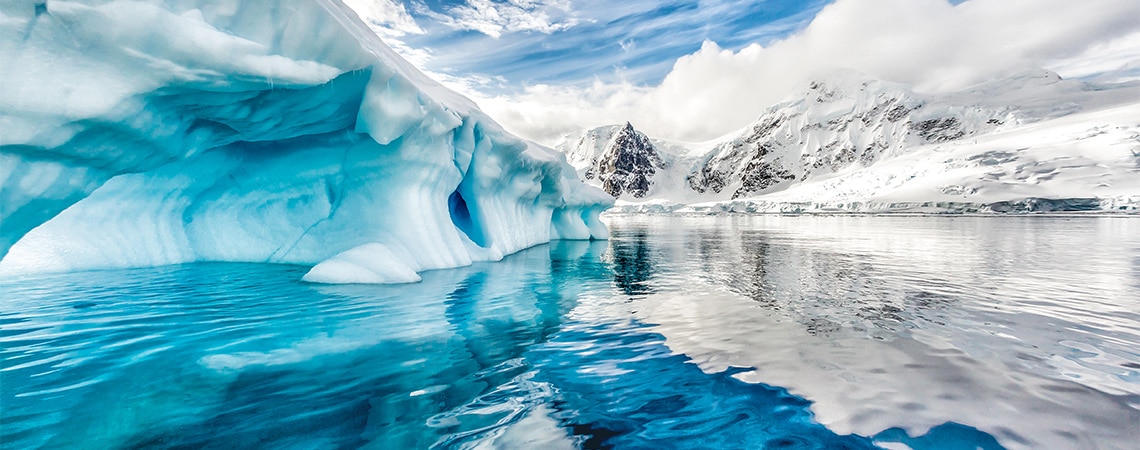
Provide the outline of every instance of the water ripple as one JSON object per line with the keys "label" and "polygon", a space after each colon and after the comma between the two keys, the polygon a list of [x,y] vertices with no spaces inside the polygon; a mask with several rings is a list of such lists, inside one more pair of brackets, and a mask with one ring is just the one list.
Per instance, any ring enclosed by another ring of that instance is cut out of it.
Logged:
{"label": "water ripple", "polygon": [[1112,218],[1052,219],[785,217],[610,219],[614,238],[608,242],[560,242],[468,268],[425,272],[421,283],[398,286],[324,286],[299,283],[304,267],[251,264],[205,264],[1,279],[0,346],[0,441],[13,448],[329,448],[864,448],[905,445],[915,448],[1129,448],[1140,435],[1140,222]]}

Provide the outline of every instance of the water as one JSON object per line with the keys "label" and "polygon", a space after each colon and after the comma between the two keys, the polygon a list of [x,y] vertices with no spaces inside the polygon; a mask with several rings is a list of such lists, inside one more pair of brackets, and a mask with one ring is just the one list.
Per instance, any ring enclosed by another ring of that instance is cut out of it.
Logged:
{"label": "water", "polygon": [[207,264],[38,276],[0,281],[0,447],[12,448],[876,448],[1133,448],[1140,439],[1140,221],[1126,218],[765,217],[609,218],[614,238],[608,242],[562,242],[530,249],[499,262],[425,273],[423,283],[397,286],[325,286],[300,283],[303,267],[248,264]]}

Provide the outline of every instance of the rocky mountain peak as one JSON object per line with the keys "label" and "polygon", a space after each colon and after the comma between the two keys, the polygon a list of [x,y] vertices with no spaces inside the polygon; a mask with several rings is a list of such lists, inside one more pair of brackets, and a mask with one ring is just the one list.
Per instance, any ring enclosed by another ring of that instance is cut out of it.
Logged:
{"label": "rocky mountain peak", "polygon": [[[628,121],[616,134],[606,149],[593,165],[604,190],[616,198],[626,192],[636,198],[642,198],[647,194],[652,183],[652,178],[656,171],[664,165],[659,153],[648,137],[634,128]],[[587,173],[587,178],[592,174]]]}

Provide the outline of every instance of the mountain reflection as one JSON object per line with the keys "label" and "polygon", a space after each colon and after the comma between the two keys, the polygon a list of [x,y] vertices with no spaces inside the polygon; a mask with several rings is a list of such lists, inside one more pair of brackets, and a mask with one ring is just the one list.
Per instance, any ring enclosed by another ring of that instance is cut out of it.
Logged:
{"label": "mountain reflection", "polygon": [[652,277],[654,270],[647,230],[643,227],[636,227],[630,230],[625,230],[618,236],[611,240],[611,245],[614,273],[614,282],[626,295],[635,296],[644,295],[653,292],[647,282]]}
{"label": "mountain reflection", "polygon": [[[665,337],[670,348],[687,355],[708,372],[751,366],[747,379],[782,386],[817,403],[813,408],[824,423],[868,434],[894,429],[878,437],[932,428],[932,435],[959,434],[959,424],[968,424],[995,435],[1002,445],[1024,448],[1128,448],[1140,438],[1134,398],[1140,394],[1134,362],[1140,340],[1140,242],[1135,219],[1115,217],[944,217],[772,216],[689,217],[616,216],[611,219],[614,256],[651,272],[634,271],[646,296],[628,307],[632,313]],[[632,273],[615,267],[615,279],[628,280]],[[994,403],[1018,414],[998,414]],[[1069,417],[1082,417],[1080,426],[1069,423]]]}
{"label": "mountain reflection", "polygon": [[[615,231],[611,241],[615,282],[627,295],[642,295],[654,292],[654,286],[667,283],[650,281],[655,277],[673,281],[691,277],[751,299],[760,307],[775,312],[785,312],[801,319],[811,333],[823,333],[841,326],[895,333],[917,326],[922,322],[941,323],[942,312],[953,305],[957,297],[940,293],[955,286],[944,274],[924,273],[919,285],[930,289],[915,289],[915,276],[911,275],[903,282],[898,282],[909,268],[897,266],[898,261],[882,261],[870,252],[861,252],[824,245],[825,239],[813,242],[789,234],[787,230],[758,228],[747,224],[720,228],[701,227],[697,221],[691,226],[681,225],[671,240],[648,239],[649,225],[635,219]],[[843,314],[839,316],[803,314],[819,308]]]}

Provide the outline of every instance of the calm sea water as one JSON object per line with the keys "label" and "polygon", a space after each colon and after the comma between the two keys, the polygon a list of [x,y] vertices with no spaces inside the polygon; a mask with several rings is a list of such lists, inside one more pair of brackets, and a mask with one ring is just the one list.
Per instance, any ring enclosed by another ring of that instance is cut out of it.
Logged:
{"label": "calm sea water", "polygon": [[248,264],[207,264],[38,276],[0,281],[0,445],[4,448],[793,448],[1135,448],[1140,439],[1140,220],[1124,218],[765,217],[608,218],[614,237],[608,242],[560,242],[530,249],[495,263],[425,273],[423,283],[395,286],[326,286],[301,283],[304,267]]}

